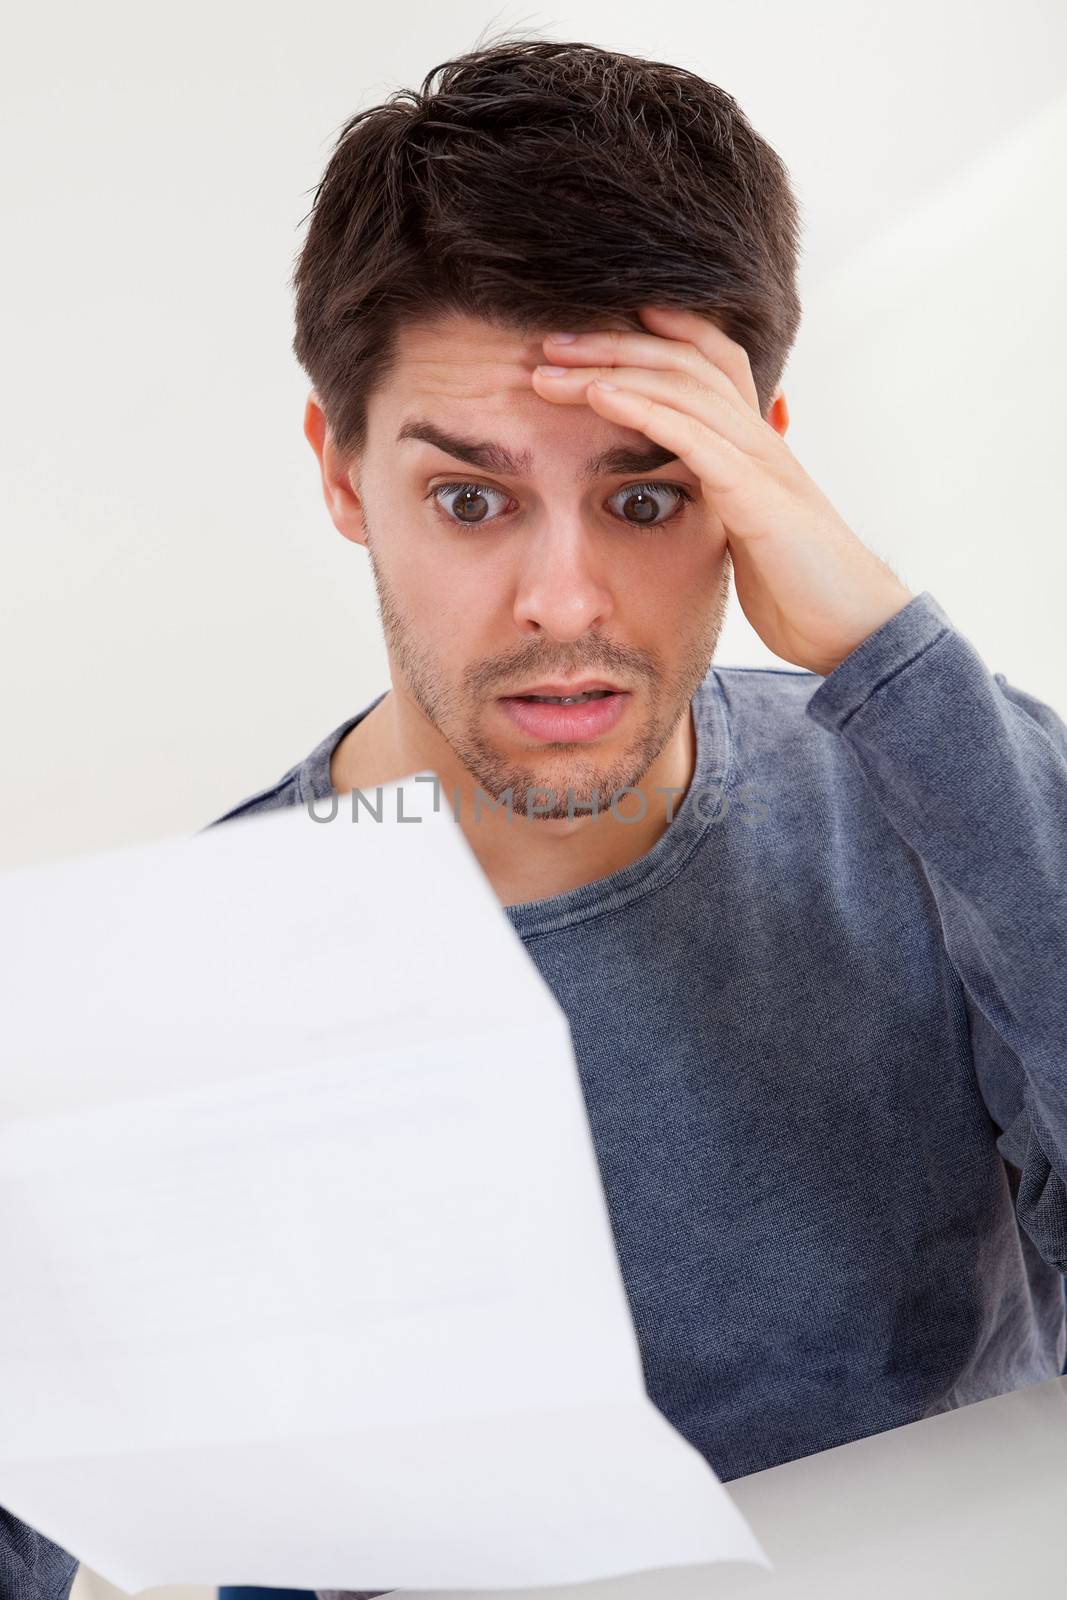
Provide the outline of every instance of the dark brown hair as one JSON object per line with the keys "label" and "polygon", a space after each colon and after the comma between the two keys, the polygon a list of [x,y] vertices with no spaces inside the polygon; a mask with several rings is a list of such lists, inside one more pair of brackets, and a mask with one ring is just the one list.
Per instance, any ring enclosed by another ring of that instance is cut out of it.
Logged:
{"label": "dark brown hair", "polygon": [[295,355],[314,385],[342,458],[364,446],[367,397],[390,368],[398,324],[458,311],[531,333],[602,326],[608,318],[641,329],[635,308],[643,303],[682,307],[713,317],[748,353],[762,409],[766,413],[800,323],[800,306],[795,283],[799,233],[798,209],[783,162],[753,129],[730,94],[684,69],[579,43],[504,38],[439,65],[426,75],[419,91],[396,90],[384,103],[360,112],[345,123],[315,195],[308,232],[293,277],[296,299]]}

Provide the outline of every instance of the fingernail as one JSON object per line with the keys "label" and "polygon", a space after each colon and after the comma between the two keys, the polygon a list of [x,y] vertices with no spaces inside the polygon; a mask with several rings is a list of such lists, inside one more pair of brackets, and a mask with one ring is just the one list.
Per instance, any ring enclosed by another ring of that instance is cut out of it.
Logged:
{"label": "fingernail", "polygon": [[553,342],[564,343],[572,343],[577,339],[578,335],[570,332],[564,332],[560,333],[552,333],[545,336]]}
{"label": "fingernail", "polygon": [[540,374],[554,377],[567,373],[570,369],[563,366],[553,365],[538,365],[537,370]]}

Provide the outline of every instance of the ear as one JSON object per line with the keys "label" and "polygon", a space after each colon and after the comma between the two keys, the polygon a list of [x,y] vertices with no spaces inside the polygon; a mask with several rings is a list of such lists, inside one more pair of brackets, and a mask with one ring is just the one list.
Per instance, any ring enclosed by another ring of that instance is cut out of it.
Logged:
{"label": "ear", "polygon": [[343,536],[356,543],[366,544],[366,535],[361,498],[354,486],[358,465],[355,459],[342,460],[334,445],[319,398],[313,391],[306,402],[303,430],[319,462],[325,503],[335,526]]}
{"label": "ear", "polygon": [[783,437],[788,429],[790,419],[788,405],[783,391],[779,389],[774,394],[765,420]]}

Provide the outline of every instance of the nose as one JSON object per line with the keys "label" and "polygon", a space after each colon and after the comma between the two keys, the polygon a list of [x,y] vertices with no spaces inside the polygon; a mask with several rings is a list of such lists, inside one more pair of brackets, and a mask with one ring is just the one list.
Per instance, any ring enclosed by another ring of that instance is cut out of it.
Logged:
{"label": "nose", "polygon": [[607,622],[613,614],[613,600],[607,577],[608,551],[577,514],[562,513],[545,520],[531,534],[516,581],[513,618],[523,633],[538,633],[562,640],[572,640]]}

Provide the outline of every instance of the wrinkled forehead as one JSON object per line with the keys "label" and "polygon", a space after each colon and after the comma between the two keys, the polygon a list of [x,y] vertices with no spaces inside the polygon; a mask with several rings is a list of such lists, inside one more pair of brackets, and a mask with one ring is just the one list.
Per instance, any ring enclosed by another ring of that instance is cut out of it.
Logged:
{"label": "wrinkled forehead", "polygon": [[[537,393],[531,381],[532,369],[545,360],[542,332],[456,315],[396,330],[392,366],[368,402],[368,447],[392,466],[398,448],[415,471],[428,449],[442,452],[482,470],[523,477],[547,473],[553,481],[572,475],[582,481],[604,476],[648,473],[679,459],[640,431],[609,421],[583,402],[557,403]],[[606,318],[596,326],[607,330],[630,327],[625,319]]]}
{"label": "wrinkled forehead", "polygon": [[[533,331],[456,312],[427,321],[403,323],[396,332],[393,368],[381,388],[381,400],[390,412],[420,398],[436,396],[453,401],[481,401],[511,406],[520,399],[540,400],[529,384],[533,368],[547,359],[543,346],[544,331]],[[633,326],[624,319],[607,317],[597,326],[622,329]]]}

